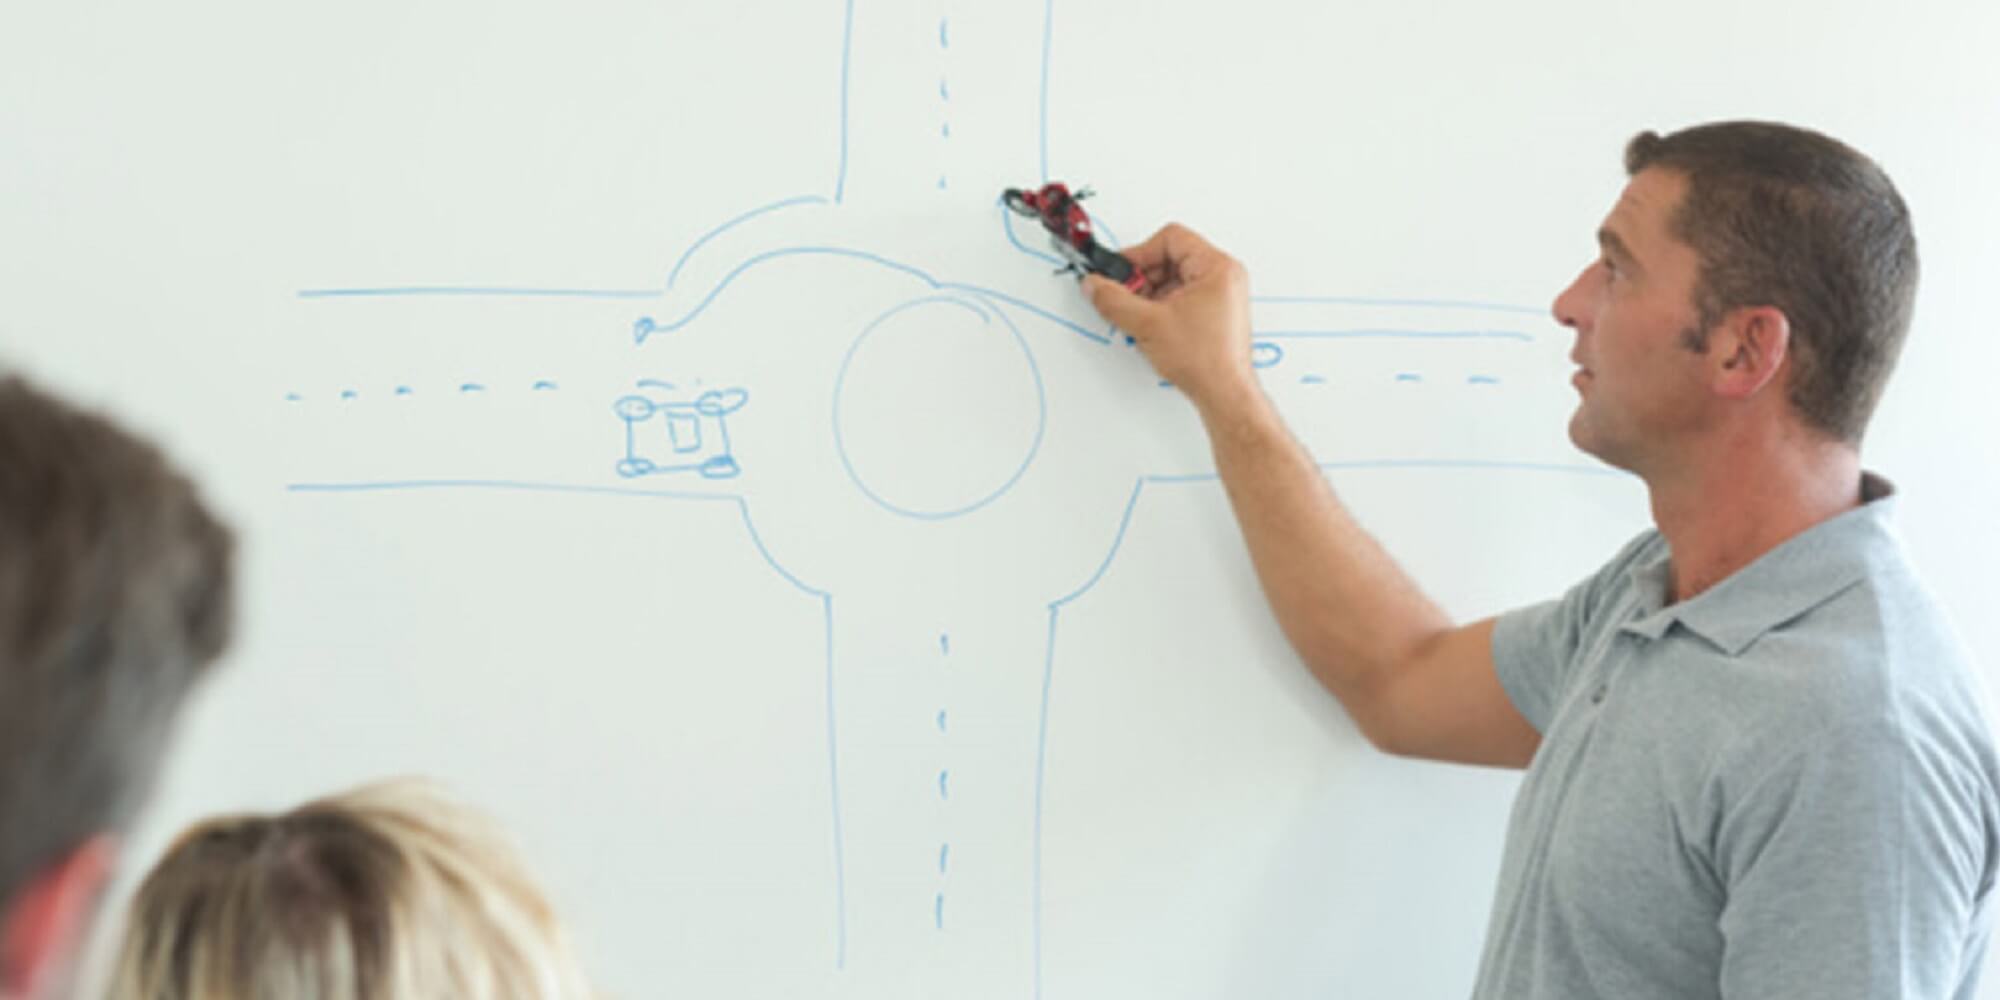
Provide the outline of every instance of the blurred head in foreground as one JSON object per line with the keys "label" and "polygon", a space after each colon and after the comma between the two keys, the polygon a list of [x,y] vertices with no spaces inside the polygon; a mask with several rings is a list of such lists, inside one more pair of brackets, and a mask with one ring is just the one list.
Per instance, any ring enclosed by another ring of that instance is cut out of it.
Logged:
{"label": "blurred head in foreground", "polygon": [[485,818],[442,797],[426,784],[401,781],[374,785],[304,805],[280,816],[246,815],[206,820],[181,835],[146,879],[133,902],[110,989],[114,1000],[241,1000],[284,997],[299,1000],[412,1000],[447,996],[467,1000],[564,1000],[590,995],[554,913],[505,841]]}

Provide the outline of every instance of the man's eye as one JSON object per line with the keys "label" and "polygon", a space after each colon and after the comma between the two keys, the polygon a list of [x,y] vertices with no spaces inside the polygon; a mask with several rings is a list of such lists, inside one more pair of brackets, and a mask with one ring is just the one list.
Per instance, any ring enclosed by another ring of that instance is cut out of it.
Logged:
{"label": "man's eye", "polygon": [[1619,272],[1611,258],[1607,256],[1601,259],[1600,263],[1606,271],[1614,276]]}

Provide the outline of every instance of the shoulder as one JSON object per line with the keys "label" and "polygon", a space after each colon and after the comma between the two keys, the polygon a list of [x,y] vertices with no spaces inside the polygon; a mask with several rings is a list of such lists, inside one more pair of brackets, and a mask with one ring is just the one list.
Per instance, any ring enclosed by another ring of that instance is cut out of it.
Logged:
{"label": "shoulder", "polygon": [[1948,616],[1901,557],[1872,560],[1867,573],[1827,600],[1774,627],[1743,652],[1734,669],[1734,696],[1745,709],[1738,730],[1716,755],[1716,772],[1754,780],[1795,778],[1816,767],[1837,766],[1846,781],[1886,793],[1925,796],[1942,789],[1967,806],[2000,798],[2000,758],[1996,758],[1988,692]]}
{"label": "shoulder", "polygon": [[1977,668],[1947,613],[1898,552],[1870,559],[1865,572],[1849,585],[1789,620],[1776,623],[1743,654],[1744,668],[1776,687],[1804,718],[1842,726],[1880,719],[1902,728],[1940,721],[1923,706],[1950,707],[1958,722],[1985,724],[1986,693]]}

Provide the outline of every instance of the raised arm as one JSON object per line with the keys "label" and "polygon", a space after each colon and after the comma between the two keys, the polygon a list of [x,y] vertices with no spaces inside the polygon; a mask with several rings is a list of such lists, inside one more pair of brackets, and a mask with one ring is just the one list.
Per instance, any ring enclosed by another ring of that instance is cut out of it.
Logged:
{"label": "raised arm", "polygon": [[1517,710],[1497,679],[1491,651],[1492,620],[1456,627],[1354,520],[1262,390],[1251,364],[1248,276],[1241,264],[1184,227],[1169,226],[1125,253],[1148,277],[1148,292],[1143,297],[1093,275],[1084,286],[1097,310],[1135,340],[1161,376],[1175,384],[1196,407],[1210,438],[1214,457],[1265,593],[1288,640],[1321,683],[1337,697],[1372,744],[1389,753],[1474,764],[1524,767],[1539,744],[1539,734]]}

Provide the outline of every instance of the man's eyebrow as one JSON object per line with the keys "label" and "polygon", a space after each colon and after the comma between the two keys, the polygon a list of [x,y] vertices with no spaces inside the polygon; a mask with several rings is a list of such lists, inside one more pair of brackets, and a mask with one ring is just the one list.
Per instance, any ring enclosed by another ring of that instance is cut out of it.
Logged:
{"label": "man's eyebrow", "polygon": [[1607,254],[1619,259],[1624,264],[1636,266],[1637,262],[1629,248],[1617,234],[1608,227],[1601,227],[1597,233],[1598,242]]}

